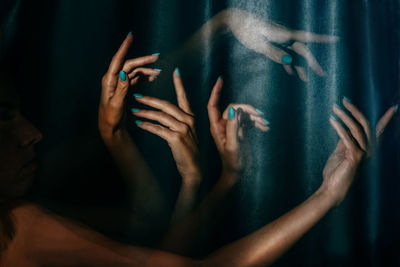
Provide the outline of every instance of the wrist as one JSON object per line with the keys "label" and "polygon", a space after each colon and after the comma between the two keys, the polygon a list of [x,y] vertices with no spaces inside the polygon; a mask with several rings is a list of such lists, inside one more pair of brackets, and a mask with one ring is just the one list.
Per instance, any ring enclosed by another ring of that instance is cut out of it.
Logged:
{"label": "wrist", "polygon": [[202,180],[202,176],[201,173],[197,172],[192,172],[190,173],[189,173],[182,175],[182,187],[187,188],[196,188],[200,185]]}
{"label": "wrist", "polygon": [[339,205],[340,204],[338,200],[337,194],[336,194],[327,186],[323,183],[317,190],[314,194],[317,197],[321,199],[323,199],[327,201],[331,207],[335,207]]}

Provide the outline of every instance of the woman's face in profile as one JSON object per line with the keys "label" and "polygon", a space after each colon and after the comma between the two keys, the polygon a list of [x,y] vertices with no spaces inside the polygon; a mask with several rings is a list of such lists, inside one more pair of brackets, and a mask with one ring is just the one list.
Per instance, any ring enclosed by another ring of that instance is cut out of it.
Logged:
{"label": "woman's face in profile", "polygon": [[28,121],[20,114],[18,104],[18,97],[14,90],[10,90],[0,82],[0,198],[13,198],[23,195],[32,183],[36,168],[34,147],[36,143],[40,141],[42,137],[40,132]]}

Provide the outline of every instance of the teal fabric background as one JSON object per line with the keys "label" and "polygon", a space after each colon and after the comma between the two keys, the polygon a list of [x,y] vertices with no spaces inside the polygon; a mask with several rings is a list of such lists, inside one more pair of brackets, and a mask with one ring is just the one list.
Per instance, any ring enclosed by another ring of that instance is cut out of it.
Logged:
{"label": "teal fabric background", "polygon": [[[39,148],[42,169],[28,197],[61,214],[74,218],[115,239],[134,244],[146,244],[146,240],[138,240],[127,235],[128,223],[122,215],[109,221],[81,210],[116,210],[127,205],[122,181],[97,132],[97,111],[100,93],[100,80],[120,43],[129,31],[133,31],[134,41],[129,56],[134,57],[160,52],[160,60],[153,66],[164,70],[157,82],[133,89],[138,92],[176,102],[171,77],[174,66],[179,66],[196,117],[206,179],[201,192],[204,196],[217,178],[220,165],[209,130],[206,106],[212,86],[220,74],[225,78],[223,105],[233,102],[251,104],[264,111],[272,126],[268,135],[250,131],[253,161],[251,168],[235,193],[235,206],[215,234],[214,242],[201,255],[254,231],[305,200],[321,184],[323,167],[338,139],[328,120],[332,105],[347,95],[365,114],[373,125],[389,106],[400,102],[400,0],[357,0],[353,1],[323,0],[213,1],[209,0],[193,1],[170,0],[166,1],[86,1],[68,0],[46,1],[4,1],[0,3],[2,55],[19,79],[22,112],[45,134]],[[332,211],[277,262],[275,266],[400,266],[400,213],[398,207],[400,203],[400,118],[398,113],[387,128],[373,157],[364,163],[357,180],[342,205]],[[229,32],[213,40],[198,44],[197,48],[181,52],[185,43],[207,20],[227,7],[237,7],[290,28],[337,36],[341,39],[335,44],[307,44],[326,72],[326,77],[319,77],[309,70],[307,83],[287,74],[280,65],[244,46]],[[179,188],[180,180],[168,146],[163,140],[139,130],[134,126],[133,117],[128,117],[128,127],[173,204]],[[127,100],[127,107],[135,105],[132,98]]]}

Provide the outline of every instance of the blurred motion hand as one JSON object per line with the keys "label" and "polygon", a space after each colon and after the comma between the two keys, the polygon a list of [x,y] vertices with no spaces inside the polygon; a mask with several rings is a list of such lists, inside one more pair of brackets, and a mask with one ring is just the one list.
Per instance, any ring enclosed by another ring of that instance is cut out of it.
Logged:
{"label": "blurred motion hand", "polygon": [[186,95],[178,68],[173,72],[173,79],[178,102],[178,107],[167,101],[148,96],[136,95],[136,100],[141,103],[157,109],[157,111],[147,110],[132,109],[133,115],[158,122],[160,124],[155,124],[150,122],[136,121],[137,126],[162,138],[167,141],[172,151],[175,162],[185,184],[199,184],[201,181],[201,173],[199,165],[199,153],[197,137],[195,129],[195,119]]}
{"label": "blurred motion hand", "polygon": [[125,57],[131,44],[133,39],[132,34],[128,34],[110,63],[108,71],[102,78],[102,90],[98,118],[98,126],[102,137],[105,141],[111,139],[122,132],[126,131],[124,121],[124,100],[130,85],[132,86],[138,83],[139,79],[144,78],[151,82],[159,75],[160,71],[142,66],[152,63],[158,59],[158,54],[131,59],[125,61]]}
{"label": "blurred motion hand", "polygon": [[[336,105],[333,108],[334,113],[337,115],[348,129],[348,132],[335,117],[330,117],[330,122],[338,134],[340,138],[335,150],[330,156],[323,171],[324,180],[322,186],[334,200],[335,204],[339,205],[345,197],[349,188],[353,182],[356,173],[360,163],[364,156],[369,157],[371,154],[372,148],[371,131],[369,122],[356,106],[343,98],[342,102],[345,108],[351,113],[352,118]],[[376,138],[378,138],[396,111],[396,107],[390,107],[378,122],[376,130]]]}
{"label": "blurred motion hand", "polygon": [[286,48],[303,57],[312,70],[319,76],[323,76],[326,74],[312,53],[304,43],[334,43],[338,41],[338,37],[327,35],[322,35],[304,31],[293,30],[286,28],[281,25],[268,21],[266,21],[249,12],[236,8],[230,8],[223,11],[224,24],[231,30],[233,34],[242,44],[248,48],[264,55],[275,62],[282,65],[287,73],[291,75],[294,73],[293,66],[301,80],[306,81],[307,77],[304,67],[293,64],[293,57],[282,48]]}
{"label": "blurred motion hand", "polygon": [[255,127],[265,132],[269,130],[267,121],[263,118],[262,113],[252,106],[245,104],[230,104],[221,115],[218,104],[223,84],[222,78],[219,78],[212,91],[207,107],[210,123],[210,130],[222,160],[223,168],[223,172],[236,174],[242,172],[244,168],[243,155],[240,154],[243,149],[241,145],[245,138],[244,132],[249,124],[242,121],[243,113],[246,113],[248,117]]}

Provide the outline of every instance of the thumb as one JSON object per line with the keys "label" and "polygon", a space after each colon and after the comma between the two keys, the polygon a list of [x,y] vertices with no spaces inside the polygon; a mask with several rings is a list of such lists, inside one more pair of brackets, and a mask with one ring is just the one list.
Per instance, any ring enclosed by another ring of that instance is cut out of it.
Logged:
{"label": "thumb", "polygon": [[233,107],[229,107],[228,114],[228,119],[226,125],[226,148],[230,151],[238,151],[239,147],[238,132],[238,125],[239,125],[238,121],[238,117],[236,113],[236,111]]}

